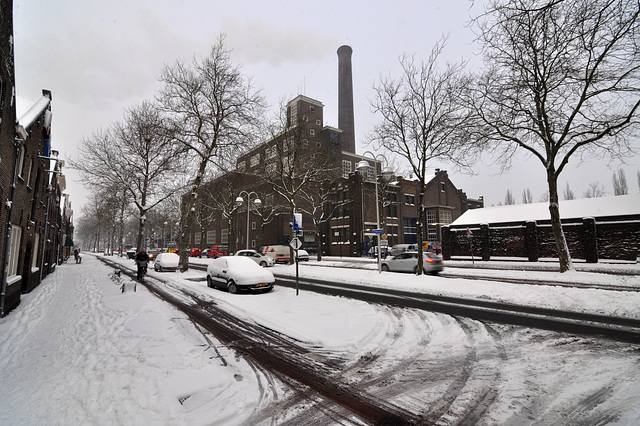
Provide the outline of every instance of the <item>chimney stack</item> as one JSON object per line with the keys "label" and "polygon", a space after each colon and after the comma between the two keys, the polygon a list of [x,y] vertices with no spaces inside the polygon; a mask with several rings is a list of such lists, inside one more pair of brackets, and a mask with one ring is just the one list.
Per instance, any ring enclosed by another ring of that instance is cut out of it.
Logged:
{"label": "chimney stack", "polygon": [[353,95],[352,72],[351,58],[352,54],[352,48],[347,45],[343,45],[337,50],[338,58],[338,126],[343,132],[341,138],[342,151],[355,153],[355,135],[354,116]]}

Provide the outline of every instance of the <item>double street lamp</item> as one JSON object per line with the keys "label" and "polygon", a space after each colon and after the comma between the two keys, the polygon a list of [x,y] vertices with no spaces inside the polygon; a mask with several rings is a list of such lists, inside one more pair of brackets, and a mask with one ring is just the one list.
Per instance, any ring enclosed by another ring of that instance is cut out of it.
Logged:
{"label": "double street lamp", "polygon": [[[375,193],[376,213],[376,221],[377,251],[377,262],[378,272],[381,273],[381,246],[380,239],[381,237],[380,230],[379,199],[378,194],[378,179],[377,166],[376,162],[380,162],[382,164],[383,161],[388,164],[388,160],[381,154],[374,154],[367,150],[363,155],[363,159],[357,163],[356,168],[357,171],[363,173],[367,173],[371,166],[368,161],[364,159],[367,154],[371,156],[371,158],[374,162],[373,170],[374,170]],[[394,175],[394,171],[388,165],[382,168],[381,175],[382,179],[387,183]],[[378,158],[382,158],[379,161]]]}
{"label": "double street lamp", "polygon": [[246,249],[249,249],[249,217],[250,213],[251,197],[254,196],[253,204],[256,208],[260,207],[262,203],[257,194],[253,191],[249,192],[243,190],[236,199],[235,202],[237,206],[241,206],[244,202],[242,195],[244,194],[247,198],[247,217],[246,240]]}

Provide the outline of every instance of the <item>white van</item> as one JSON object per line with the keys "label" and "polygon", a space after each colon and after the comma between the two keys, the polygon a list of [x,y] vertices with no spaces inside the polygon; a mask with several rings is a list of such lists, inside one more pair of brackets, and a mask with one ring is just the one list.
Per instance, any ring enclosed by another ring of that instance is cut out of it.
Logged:
{"label": "white van", "polygon": [[290,251],[290,247],[286,245],[274,245],[270,246],[261,246],[260,253],[270,257],[277,263],[290,263],[291,257]]}
{"label": "white van", "polygon": [[396,244],[390,249],[389,253],[391,256],[395,256],[404,252],[409,251],[417,251],[417,244]]}

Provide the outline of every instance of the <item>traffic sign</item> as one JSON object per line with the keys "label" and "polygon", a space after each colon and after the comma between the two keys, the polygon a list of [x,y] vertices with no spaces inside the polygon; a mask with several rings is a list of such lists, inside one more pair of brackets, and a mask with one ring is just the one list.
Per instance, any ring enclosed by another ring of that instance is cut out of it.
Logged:
{"label": "traffic sign", "polygon": [[372,229],[371,232],[375,234],[383,234],[383,229]]}
{"label": "traffic sign", "polygon": [[302,243],[297,237],[294,237],[290,242],[291,243],[289,245],[295,250],[301,249]]}

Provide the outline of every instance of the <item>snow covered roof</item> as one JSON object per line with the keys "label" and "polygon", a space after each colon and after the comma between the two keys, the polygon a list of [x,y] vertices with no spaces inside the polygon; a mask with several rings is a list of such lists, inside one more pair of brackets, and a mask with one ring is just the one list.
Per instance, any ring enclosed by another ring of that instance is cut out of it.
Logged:
{"label": "snow covered roof", "polygon": [[31,99],[18,96],[16,98],[16,113],[18,124],[22,126],[27,130],[47,108],[52,100],[48,97],[44,95],[37,99]]}
{"label": "snow covered roof", "polygon": [[[640,194],[580,199],[559,201],[561,219],[570,219],[574,218],[640,215]],[[542,203],[510,205],[506,206],[490,207],[468,210],[450,225],[454,226],[493,223],[499,223],[550,220],[549,205],[547,201]]]}

